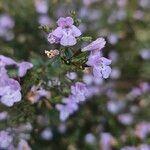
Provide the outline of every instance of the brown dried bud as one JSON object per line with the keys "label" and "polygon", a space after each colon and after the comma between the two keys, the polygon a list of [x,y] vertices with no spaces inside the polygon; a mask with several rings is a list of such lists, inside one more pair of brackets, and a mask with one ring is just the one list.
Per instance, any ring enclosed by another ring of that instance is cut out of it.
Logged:
{"label": "brown dried bud", "polygon": [[49,57],[47,58],[52,58],[60,54],[59,53],[59,52],[56,48],[55,50],[51,50],[49,51],[45,50],[45,54]]}

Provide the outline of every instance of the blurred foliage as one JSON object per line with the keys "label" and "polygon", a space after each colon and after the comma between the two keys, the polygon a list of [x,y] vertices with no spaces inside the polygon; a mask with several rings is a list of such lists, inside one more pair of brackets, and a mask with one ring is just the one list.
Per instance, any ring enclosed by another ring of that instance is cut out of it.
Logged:
{"label": "blurred foliage", "polygon": [[[98,150],[99,144],[99,137],[101,132],[108,132],[112,134],[116,141],[114,145],[114,150],[118,150],[125,145],[137,145],[142,142],[132,134],[134,128],[137,123],[144,120],[149,121],[150,115],[150,97],[149,93],[137,98],[135,101],[130,101],[126,109],[129,110],[130,106],[135,104],[140,106],[140,102],[146,101],[146,105],[142,106],[140,111],[137,115],[135,124],[128,126],[123,125],[117,120],[117,116],[112,114],[107,111],[107,106],[108,99],[105,94],[100,97],[94,97],[85,104],[80,106],[80,110],[69,118],[66,124],[67,129],[66,133],[62,134],[57,131],[60,123],[58,115],[55,109],[55,104],[59,102],[61,97],[69,93],[69,88],[72,83],[66,83],[65,75],[68,70],[76,71],[80,74],[79,70],[64,62],[57,58],[56,60],[49,60],[44,53],[44,50],[54,48],[47,41],[45,32],[40,29],[38,21],[39,15],[41,15],[36,12],[33,0],[0,0],[0,14],[9,14],[14,19],[15,25],[14,30],[13,28],[14,37],[10,42],[0,38],[0,54],[12,57],[16,60],[26,60],[30,61],[34,64],[34,68],[29,72],[25,78],[21,79],[22,91],[24,97],[21,103],[15,105],[11,108],[5,108],[4,106],[0,106],[0,111],[7,110],[11,115],[11,117],[7,123],[0,123],[0,128],[16,126],[21,123],[31,122],[33,126],[30,143],[33,150],[84,150]],[[126,12],[126,16],[123,20],[119,20],[111,24],[108,21],[108,17],[112,14],[114,10],[118,10],[116,3],[110,5],[106,0],[100,0],[88,6],[84,6],[82,1],[78,0],[48,0],[49,9],[48,11],[48,15],[52,21],[49,27],[52,28],[55,26],[55,22],[61,14],[67,16],[71,10],[75,11],[81,21],[85,26],[84,36],[90,41],[90,35],[95,39],[99,36],[104,36],[108,41],[105,49],[104,50],[104,55],[108,56],[110,51],[113,50],[118,53],[118,61],[111,67],[116,67],[120,69],[121,73],[121,77],[115,80],[110,79],[106,82],[106,86],[110,84],[116,85],[112,88],[118,92],[117,98],[120,100],[126,100],[125,96],[133,87],[137,86],[142,82],[149,82],[150,78],[150,65],[149,60],[144,60],[139,56],[142,49],[150,49],[150,13],[149,8],[140,8],[137,0],[129,0],[124,10]],[[30,105],[26,98],[26,94],[30,89],[32,85],[37,85],[39,84],[43,85],[47,90],[51,90],[51,92],[53,99],[48,100],[48,104],[52,107],[47,107],[47,103],[45,99],[41,100],[38,104]],[[45,141],[39,136],[41,132],[45,127],[50,127],[53,132],[53,139],[49,141]],[[96,137],[97,140],[95,144],[91,145],[84,142],[84,137],[89,132],[93,133]],[[46,84],[51,79],[56,76],[61,82],[61,86],[50,89]],[[118,42],[114,45],[109,43],[108,37],[112,32],[118,36]],[[38,125],[36,116],[43,115],[47,119],[48,123],[46,126],[43,124]],[[144,16],[141,20],[133,18],[133,14],[139,9],[144,12]],[[129,133],[127,143],[122,143],[120,136],[124,133]],[[80,13],[84,9],[88,9],[84,17],[80,17]],[[95,19],[92,18],[92,11],[98,13],[98,17]],[[150,135],[144,142],[150,144]],[[66,53],[66,57],[70,57],[72,53]],[[75,52],[74,48],[69,50]]]}

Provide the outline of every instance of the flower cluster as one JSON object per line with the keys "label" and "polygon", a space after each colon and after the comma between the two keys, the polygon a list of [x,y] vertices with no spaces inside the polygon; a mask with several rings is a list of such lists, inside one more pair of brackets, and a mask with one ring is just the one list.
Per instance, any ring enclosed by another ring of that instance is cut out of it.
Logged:
{"label": "flower cluster", "polygon": [[[88,99],[95,94],[98,93],[97,86],[93,86],[91,81],[90,85],[89,82],[89,76],[94,80],[97,82],[98,80],[101,81],[96,84],[101,83],[103,79],[107,79],[110,75],[111,71],[110,65],[112,61],[102,56],[102,52],[101,51],[105,46],[106,42],[104,38],[98,38],[98,39],[92,42],[92,43],[85,47],[80,50],[79,51],[80,54],[87,51],[91,53],[90,54],[88,58],[88,60],[85,65],[88,67],[84,69],[92,70],[92,77],[91,76],[91,72],[87,73],[85,79],[83,76],[83,82],[76,82],[74,86],[73,84],[71,87],[71,93],[67,98],[63,98],[62,103],[64,104],[57,104],[56,107],[57,109],[60,113],[60,121],[64,121],[72,114],[77,110],[78,110],[78,104]],[[76,36],[77,37],[81,36],[81,31],[74,25],[73,26],[74,22],[73,18],[69,17],[63,18],[62,17],[57,20],[58,27],[48,35],[48,40],[51,44],[56,43],[65,46],[69,47],[70,46],[74,46],[77,42]],[[75,80],[77,76],[75,72],[68,72],[66,75],[67,78],[71,80]],[[49,58],[53,58],[54,56],[52,49],[51,51],[45,51]],[[74,59],[74,55],[76,55],[75,53],[72,57],[72,59]],[[62,56],[64,55],[66,54],[62,54]],[[80,64],[81,66],[84,64]]]}
{"label": "flower cluster", "polygon": [[74,25],[72,24],[74,24],[74,20],[70,17],[66,17],[66,18],[61,17],[57,22],[58,26],[55,30],[50,33],[49,34],[48,36],[48,40],[51,44],[55,43],[59,43],[64,46],[72,46],[76,44],[77,42],[76,37],[79,37],[81,35],[81,31]]}
{"label": "flower cluster", "polygon": [[70,93],[69,97],[63,99],[63,104],[57,104],[56,107],[57,109],[60,113],[60,120],[63,121],[64,121],[72,114],[77,110],[78,110],[78,104],[85,101],[88,98],[92,95],[91,91],[86,84],[85,84],[81,82],[76,82],[75,85],[71,86],[71,95]]}
{"label": "flower cluster", "polygon": [[13,106],[14,103],[17,102],[21,101],[21,88],[20,83],[16,80],[12,78],[8,75],[6,67],[12,65],[14,65],[18,67],[18,76],[21,77],[25,76],[26,73],[28,69],[32,68],[33,66],[32,64],[28,62],[24,62],[18,63],[12,59],[4,56],[2,55],[0,55],[0,102],[9,107],[12,106]]}
{"label": "flower cluster", "polygon": [[111,64],[111,60],[108,59],[104,57],[102,57],[101,49],[104,48],[106,41],[102,38],[98,38],[98,39],[90,44],[86,47],[85,47],[81,50],[82,52],[89,51],[90,51],[90,55],[87,62],[86,63],[89,67],[90,65],[93,71],[93,74],[95,78],[105,78],[105,79],[109,77],[111,72],[111,68],[108,66]]}
{"label": "flower cluster", "polygon": [[[22,124],[16,128],[8,128],[5,130],[1,130],[0,133],[0,149],[9,150],[23,150],[23,149],[27,150],[31,150],[31,149],[26,140],[28,140],[30,137],[28,132],[30,132],[32,128],[31,124],[29,123],[25,124]],[[19,141],[15,144],[14,145],[14,140],[18,140]]]}

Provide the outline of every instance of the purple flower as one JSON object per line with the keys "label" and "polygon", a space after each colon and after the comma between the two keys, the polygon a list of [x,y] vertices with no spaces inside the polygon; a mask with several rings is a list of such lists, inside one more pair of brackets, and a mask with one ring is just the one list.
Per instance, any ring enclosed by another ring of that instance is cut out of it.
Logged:
{"label": "purple flower", "polygon": [[71,90],[72,96],[73,94],[76,100],[76,102],[81,102],[86,100],[88,92],[88,90],[86,86],[87,85],[81,82],[77,82],[74,86],[71,86]]}
{"label": "purple flower", "polygon": [[103,133],[101,134],[100,145],[102,150],[111,150],[112,140],[113,138],[111,134],[109,133]]}
{"label": "purple flower", "polygon": [[111,72],[111,68],[109,66],[101,64],[103,65],[100,67],[94,67],[93,70],[93,75],[97,78],[99,78],[104,77],[102,78],[107,79],[109,76]]}
{"label": "purple flower", "polygon": [[68,72],[66,75],[68,79],[73,80],[74,80],[78,77],[77,76],[76,72]]}
{"label": "purple flower", "polygon": [[58,26],[63,28],[67,28],[72,26],[74,22],[72,18],[70,17],[65,17],[67,18],[60,17],[58,21],[57,22]]}
{"label": "purple flower", "polygon": [[85,142],[89,144],[94,144],[96,140],[95,136],[91,133],[89,133],[85,135]]}
{"label": "purple flower", "polygon": [[143,49],[140,53],[140,54],[142,58],[142,59],[146,60],[150,60],[150,50],[148,49]]}
{"label": "purple flower", "polygon": [[20,62],[22,63],[18,63],[17,65],[19,68],[18,67],[19,71],[18,69],[18,75],[21,77],[25,76],[25,75],[27,72],[27,70],[31,69],[33,66],[34,65],[28,62]]}
{"label": "purple flower", "polygon": [[141,90],[144,94],[145,93],[150,91],[150,83],[146,82],[142,82],[140,85]]}
{"label": "purple flower", "polygon": [[65,121],[69,116],[70,115],[69,112],[70,109],[65,106],[67,105],[58,104],[57,103],[56,108],[60,113],[60,119],[61,121]]}
{"label": "purple flower", "polygon": [[110,58],[113,62],[113,63],[117,62],[119,57],[117,52],[113,50],[109,53],[109,60]]}
{"label": "purple flower", "polygon": [[41,87],[35,86],[33,86],[27,96],[28,100],[33,104],[39,101],[42,97],[46,97],[47,99],[51,97],[49,96],[51,96],[49,91],[47,91]]}
{"label": "purple flower", "polygon": [[5,120],[9,117],[8,113],[5,111],[1,112],[0,113],[0,121]]}
{"label": "purple flower", "polygon": [[127,125],[131,125],[133,122],[133,116],[131,114],[127,113],[125,114],[120,114],[118,117],[118,119],[122,124]]}
{"label": "purple flower", "polygon": [[44,26],[45,25],[49,26],[52,22],[50,18],[48,18],[50,17],[46,15],[43,15],[39,16],[38,20],[39,24]]}
{"label": "purple flower", "polygon": [[15,24],[12,18],[6,14],[4,14],[0,16],[0,28],[7,29],[12,29],[13,28]]}
{"label": "purple flower", "polygon": [[60,123],[59,127],[58,125],[58,130],[61,134],[65,133],[67,128],[66,129],[66,124],[64,123]]}
{"label": "purple flower", "polygon": [[50,44],[59,43],[60,41],[61,40],[52,34],[54,33],[49,33],[49,34],[47,38],[48,42],[50,42]]}
{"label": "purple flower", "polygon": [[25,75],[27,71],[28,70],[32,68],[33,66],[34,65],[28,62],[24,62],[18,63],[12,59],[8,57],[1,55],[0,56],[0,66],[5,66],[3,67],[10,65],[16,65],[18,68],[18,75],[21,77],[25,76]]}
{"label": "purple flower", "polygon": [[[55,41],[54,39],[58,39],[56,41],[58,41],[59,40],[61,45],[66,46],[71,46],[75,45],[77,41],[76,38],[77,36],[78,38],[81,34],[81,31],[75,26],[73,24],[74,22],[72,18],[70,17],[62,18],[62,17],[57,21],[58,27],[51,33],[50,34],[48,39],[50,39],[47,41]],[[55,43],[57,42],[53,42]],[[55,37],[57,38],[54,38]]]}
{"label": "purple flower", "polygon": [[14,21],[11,17],[6,14],[2,14],[4,15],[0,15],[0,37],[1,37],[6,40],[9,41],[13,39],[14,37],[14,35],[12,31],[11,30],[14,26],[15,25]]}
{"label": "purple flower", "polygon": [[26,143],[28,142],[23,139],[21,139],[18,145],[17,150],[31,150],[31,149],[28,143]]}
{"label": "purple flower", "polygon": [[98,39],[92,42],[92,43],[85,47],[81,50],[82,52],[89,51],[100,51],[103,47],[104,49],[104,47],[106,43],[105,39],[103,38],[98,38]]}
{"label": "purple flower", "polygon": [[16,65],[17,63],[12,59],[8,57],[1,55],[0,56],[0,63],[2,64],[3,62],[4,66],[11,65]]}
{"label": "purple flower", "polygon": [[112,35],[111,33],[108,37],[109,42],[113,45],[115,45],[118,41],[118,36],[117,35],[112,33]]}
{"label": "purple flower", "polygon": [[[3,83],[0,86],[0,102],[9,107],[13,106],[14,103],[17,102],[21,101],[21,88],[19,82],[13,79],[9,78],[5,79],[5,80],[0,78],[0,83]],[[2,80],[4,81],[1,81]]]}
{"label": "purple flower", "polygon": [[140,144],[137,149],[140,150],[150,150],[150,145],[146,144]]}
{"label": "purple flower", "polygon": [[113,68],[111,74],[111,78],[114,79],[118,79],[120,77],[121,73],[119,69],[117,68]]}
{"label": "purple flower", "polygon": [[71,108],[70,112],[69,110],[70,114],[71,114],[78,109],[78,106],[76,102],[76,97],[75,97],[72,95],[71,95],[67,98],[63,98],[63,100],[62,100],[64,104],[65,104],[69,107],[67,108]]}
{"label": "purple flower", "polygon": [[35,7],[37,12],[40,13],[44,14],[48,12],[48,5],[46,0],[36,0],[35,3]]}
{"label": "purple flower", "polygon": [[11,135],[8,135],[10,134],[6,131],[0,131],[0,148],[4,149],[7,148],[8,148],[8,147],[11,143],[13,139]]}
{"label": "purple flower", "polygon": [[142,122],[136,125],[135,134],[138,138],[143,139],[141,140],[145,139],[150,132],[150,123],[148,122]]}
{"label": "purple flower", "polygon": [[53,138],[53,134],[51,129],[49,128],[47,128],[43,130],[41,134],[41,137],[45,140],[51,140]]}
{"label": "purple flower", "polygon": [[74,114],[72,113],[78,109],[78,106],[77,105],[74,101],[73,103],[70,99],[70,102],[66,102],[66,105],[61,104],[57,104],[56,107],[56,108],[60,113],[60,119],[61,121],[65,121],[71,114]]}
{"label": "purple flower", "polygon": [[93,54],[90,55],[86,64],[92,67],[93,71],[93,73],[94,77],[98,78],[102,78],[103,77],[104,79],[108,78],[111,72],[111,68],[108,66],[111,64],[111,60],[108,59],[104,57],[99,57],[101,56],[97,53],[93,55]]}
{"label": "purple flower", "polygon": [[114,114],[118,113],[119,111],[123,109],[125,105],[123,101],[110,101],[107,103],[107,107],[108,111]]}

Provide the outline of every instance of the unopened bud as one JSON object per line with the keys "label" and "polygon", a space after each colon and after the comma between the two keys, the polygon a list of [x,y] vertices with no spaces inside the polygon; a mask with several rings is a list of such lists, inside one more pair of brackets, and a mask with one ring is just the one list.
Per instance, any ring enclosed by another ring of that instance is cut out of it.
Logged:
{"label": "unopened bud", "polygon": [[47,58],[52,58],[58,55],[59,55],[59,51],[55,49],[56,50],[49,50],[51,51],[45,50],[45,54],[49,57]]}

